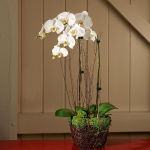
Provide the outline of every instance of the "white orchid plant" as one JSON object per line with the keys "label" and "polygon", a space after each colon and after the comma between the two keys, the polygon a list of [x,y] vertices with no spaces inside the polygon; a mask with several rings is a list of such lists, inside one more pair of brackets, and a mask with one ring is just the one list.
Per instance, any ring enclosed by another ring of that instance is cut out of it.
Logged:
{"label": "white orchid plant", "polygon": [[[53,32],[57,32],[55,33],[60,34],[58,37],[58,43],[54,47],[52,50],[52,59],[64,57],[68,56],[68,52],[67,48],[73,49],[75,45],[75,38],[78,39],[79,49],[79,107],[75,105],[75,111],[68,109],[59,109],[55,112],[55,116],[64,117],[72,117],[76,115],[76,109],[78,115],[81,114],[89,116],[90,113],[94,114],[95,118],[97,116],[101,117],[106,116],[105,113],[113,109],[117,109],[116,107],[109,103],[100,103],[98,108],[98,93],[101,89],[101,87],[99,87],[99,81],[100,61],[100,52],[99,45],[100,41],[97,37],[97,33],[90,28],[94,25],[93,24],[91,17],[89,16],[87,11],[83,11],[83,12],[75,14],[68,12],[64,12],[60,13],[57,17],[51,20],[48,20],[43,24],[38,36],[36,36],[36,38],[40,38],[41,40],[46,37],[48,33]],[[80,95],[81,89],[80,91],[81,79],[81,74],[85,72],[81,70],[81,59],[80,54],[81,56],[81,50],[80,41],[81,39],[90,40],[94,42],[96,39],[96,42],[98,46],[98,55],[99,61],[97,79],[97,90],[96,101],[96,105],[94,104],[90,106],[88,104],[88,108],[84,108],[80,106]],[[106,114],[109,115],[111,114]]]}

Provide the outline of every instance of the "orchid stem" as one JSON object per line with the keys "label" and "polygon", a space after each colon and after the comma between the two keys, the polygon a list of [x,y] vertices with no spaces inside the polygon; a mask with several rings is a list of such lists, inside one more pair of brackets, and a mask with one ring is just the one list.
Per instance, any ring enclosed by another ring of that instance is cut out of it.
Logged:
{"label": "orchid stem", "polygon": [[80,38],[78,38],[79,50],[79,108],[81,104],[80,99],[81,101],[80,96],[81,88],[80,90],[81,82],[81,56],[80,58],[81,53],[80,42]]}

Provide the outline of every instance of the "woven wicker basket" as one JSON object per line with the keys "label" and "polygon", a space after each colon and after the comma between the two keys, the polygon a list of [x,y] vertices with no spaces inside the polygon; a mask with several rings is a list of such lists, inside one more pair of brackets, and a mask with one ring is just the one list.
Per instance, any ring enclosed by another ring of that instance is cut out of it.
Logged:
{"label": "woven wicker basket", "polygon": [[100,149],[104,147],[107,140],[107,136],[109,131],[109,125],[104,127],[104,126],[100,129],[88,124],[84,124],[84,127],[82,127],[78,128],[77,126],[70,124],[68,125],[70,125],[70,129],[73,141],[80,149],[80,150],[93,149]]}

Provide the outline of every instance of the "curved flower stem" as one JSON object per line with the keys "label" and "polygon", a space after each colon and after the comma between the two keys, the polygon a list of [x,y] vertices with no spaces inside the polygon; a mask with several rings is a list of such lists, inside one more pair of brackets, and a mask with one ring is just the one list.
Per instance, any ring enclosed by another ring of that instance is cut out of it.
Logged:
{"label": "curved flower stem", "polygon": [[79,50],[79,108],[81,104],[80,99],[81,101],[80,96],[81,88],[80,90],[81,82],[81,56],[80,58],[81,53],[80,42],[80,38],[78,38]]}
{"label": "curved flower stem", "polygon": [[99,88],[99,78],[100,64],[100,51],[99,46],[100,40],[97,39],[98,49],[98,59],[99,59],[98,63],[99,61],[98,66],[97,80],[97,89],[96,102],[96,111],[95,118],[97,116],[98,118],[98,93],[101,88]]}

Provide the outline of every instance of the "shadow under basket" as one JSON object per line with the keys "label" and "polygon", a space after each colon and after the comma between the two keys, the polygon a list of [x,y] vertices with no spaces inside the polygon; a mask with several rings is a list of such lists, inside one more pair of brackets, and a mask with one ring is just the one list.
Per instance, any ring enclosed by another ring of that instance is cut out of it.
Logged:
{"label": "shadow under basket", "polygon": [[108,133],[109,131],[109,127],[102,127],[102,129],[99,129],[90,125],[87,125],[82,128],[79,128],[71,124],[69,124],[70,128],[73,141],[80,149],[80,150],[93,149],[100,149],[104,147],[107,140]]}

